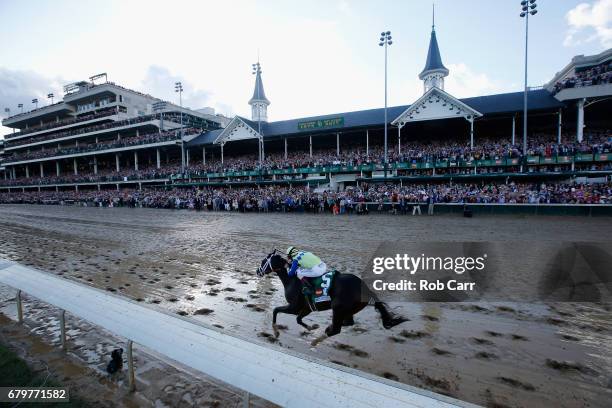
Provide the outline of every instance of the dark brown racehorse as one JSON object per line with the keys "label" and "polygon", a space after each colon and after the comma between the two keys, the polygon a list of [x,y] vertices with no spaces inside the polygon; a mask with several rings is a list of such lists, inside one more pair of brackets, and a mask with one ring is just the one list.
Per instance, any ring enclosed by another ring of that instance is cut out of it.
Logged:
{"label": "dark brown racehorse", "polygon": [[[371,303],[380,314],[384,328],[389,329],[407,320],[401,316],[397,316],[389,310],[386,304],[377,298],[360,278],[352,274],[336,273],[328,292],[332,302],[324,302],[319,310],[327,310],[332,309],[332,323],[325,330],[325,335],[314,340],[312,344],[316,345],[326,337],[330,337],[341,332],[341,326],[349,326],[354,324],[353,316]],[[262,277],[272,272],[276,272],[284,287],[285,297],[288,303],[287,305],[274,308],[273,313],[273,328],[276,336],[280,335],[276,326],[277,314],[282,313],[296,315],[296,322],[308,330],[312,330],[316,328],[305,324],[302,319],[312,312],[302,292],[302,282],[295,277],[290,277],[287,271],[288,261],[274,251],[261,261],[261,265],[257,270],[257,275]]]}

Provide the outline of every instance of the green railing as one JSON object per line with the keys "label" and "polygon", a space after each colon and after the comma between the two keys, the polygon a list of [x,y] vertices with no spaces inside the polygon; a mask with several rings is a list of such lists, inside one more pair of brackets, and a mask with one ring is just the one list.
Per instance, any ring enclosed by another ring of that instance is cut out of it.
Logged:
{"label": "green railing", "polygon": [[[523,164],[519,158],[510,158],[466,161],[454,160],[447,160],[431,161],[408,163],[410,162],[394,163],[389,165],[389,170],[414,170],[443,168],[501,167],[518,166],[522,164],[531,165],[571,164],[573,162],[603,162],[612,161],[612,154],[579,154],[575,156],[555,156],[551,157],[535,156],[527,156]],[[310,174],[347,173],[363,172],[384,171],[384,164],[363,164],[353,166],[339,165],[267,170],[260,171],[256,170],[208,173],[204,174],[192,174],[191,179],[203,178],[212,179],[238,177],[280,176],[287,175]]]}
{"label": "green railing", "polygon": [[264,185],[271,184],[278,185],[276,184],[299,185],[309,185],[326,184],[331,181],[327,178],[323,179],[289,179],[267,180],[252,180],[230,181],[225,180],[223,181],[203,181],[193,180],[189,181],[185,180],[173,183],[174,184],[165,186],[168,190],[175,187],[190,187],[194,186],[217,187],[243,186],[248,185]]}

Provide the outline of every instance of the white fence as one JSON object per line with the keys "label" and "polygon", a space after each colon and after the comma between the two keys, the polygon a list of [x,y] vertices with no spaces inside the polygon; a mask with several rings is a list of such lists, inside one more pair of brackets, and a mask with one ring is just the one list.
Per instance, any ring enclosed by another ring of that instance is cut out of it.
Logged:
{"label": "white fence", "polygon": [[[0,282],[57,307],[65,311],[128,339],[128,355],[130,375],[134,375],[130,358],[132,343],[144,346],[186,366],[191,367],[226,383],[279,405],[290,407],[375,407],[379,408],[404,407],[470,407],[474,405],[420,389],[319,360],[275,347],[237,337],[187,318],[182,318],[151,306],[138,303],[116,295],[11,262],[0,259]],[[21,297],[18,291],[18,319],[22,316]]]}

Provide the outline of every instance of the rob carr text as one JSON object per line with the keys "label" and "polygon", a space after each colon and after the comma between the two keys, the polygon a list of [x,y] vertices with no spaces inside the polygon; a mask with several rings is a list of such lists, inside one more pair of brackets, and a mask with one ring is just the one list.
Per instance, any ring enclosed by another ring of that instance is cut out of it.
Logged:
{"label": "rob carr text", "polygon": [[403,279],[396,282],[385,282],[382,280],[375,280],[372,286],[374,290],[379,291],[439,291],[443,290],[456,291],[473,291],[476,284],[475,282],[460,282],[456,280],[441,281],[441,280],[430,281],[423,279],[416,281]]}

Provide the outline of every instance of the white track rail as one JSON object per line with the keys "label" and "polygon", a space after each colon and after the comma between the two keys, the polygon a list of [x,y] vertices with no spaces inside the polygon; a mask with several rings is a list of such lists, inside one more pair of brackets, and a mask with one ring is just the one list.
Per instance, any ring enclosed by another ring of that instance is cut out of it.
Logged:
{"label": "white track rail", "polygon": [[0,259],[0,283],[10,286],[121,336],[176,361],[247,392],[279,405],[289,407],[348,407],[352,408],[369,407],[385,408],[400,407],[469,407],[473,405],[444,396],[288,351],[226,334],[222,331],[116,295],[11,262]]}

